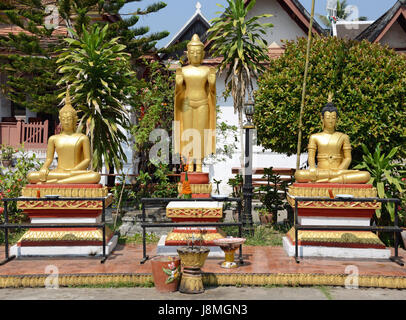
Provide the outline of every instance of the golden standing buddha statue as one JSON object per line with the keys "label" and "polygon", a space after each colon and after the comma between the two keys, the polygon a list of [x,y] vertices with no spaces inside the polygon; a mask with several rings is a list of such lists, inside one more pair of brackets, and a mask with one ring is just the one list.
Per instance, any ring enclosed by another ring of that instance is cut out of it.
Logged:
{"label": "golden standing buddha statue", "polygon": [[[174,112],[174,120],[179,122],[180,128],[178,133],[175,132],[175,152],[179,153],[184,158],[196,163],[196,172],[202,172],[202,161],[206,156],[215,152],[216,105],[216,73],[214,68],[201,65],[204,57],[204,46],[196,33],[187,46],[187,54],[190,65],[176,69],[176,78]],[[186,146],[187,138],[192,135],[192,143]],[[193,165],[191,162],[188,167],[188,172],[193,172]],[[199,138],[191,134],[192,133],[199,134]],[[187,132],[190,128],[196,130]]]}
{"label": "golden standing buddha statue", "polygon": [[[308,158],[309,170],[297,170],[295,174],[295,178],[297,182],[310,182],[323,183],[321,182],[348,184],[356,184],[367,183],[370,179],[370,175],[367,171],[352,170],[348,170],[351,160],[351,146],[348,135],[335,131],[338,112],[333,103],[329,102],[322,110],[322,115],[323,131],[319,133],[310,136],[308,147]],[[317,169],[315,160],[317,151]]]}
{"label": "golden standing buddha statue", "polygon": [[[67,91],[65,106],[59,111],[59,119],[63,130],[60,134],[51,136],[48,141],[46,157],[45,162],[39,171],[29,173],[27,177],[29,182],[35,184],[41,184],[45,183],[50,184],[97,184],[100,180],[100,173],[87,170],[91,160],[90,143],[89,139],[86,135],[76,132],[76,126],[78,118],[75,110],[71,104],[69,91]],[[57,168],[50,171],[49,168],[53,160],[55,151],[56,151],[58,158]]]}

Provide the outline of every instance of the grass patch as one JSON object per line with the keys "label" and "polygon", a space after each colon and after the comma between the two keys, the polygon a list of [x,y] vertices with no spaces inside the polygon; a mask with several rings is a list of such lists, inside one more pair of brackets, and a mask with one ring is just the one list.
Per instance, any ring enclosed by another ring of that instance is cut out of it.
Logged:
{"label": "grass patch", "polygon": [[[251,235],[245,235],[246,240],[245,245],[258,246],[282,246],[282,239],[285,234],[289,230],[290,226],[284,225],[277,225],[271,226],[257,225],[254,229],[254,233]],[[239,237],[238,231],[238,227],[233,226],[220,227],[228,236]]]}
{"label": "grass patch", "polygon": [[[8,239],[9,243],[10,246],[16,244],[18,241],[28,229],[15,229],[13,230],[9,230],[9,235]],[[4,245],[5,243],[5,235],[4,230],[1,230],[0,233],[0,244]]]}
{"label": "grass patch", "polygon": [[328,300],[333,300],[333,298],[329,290],[330,289],[324,286],[316,286],[316,288],[317,288],[325,295]]}
{"label": "grass patch", "polygon": [[[118,242],[120,244],[142,244],[143,242],[143,238],[141,233],[136,233],[135,235],[131,236],[120,236]],[[158,236],[154,233],[148,233],[147,231],[146,236],[146,243],[149,244],[157,244],[159,241],[160,237]]]}

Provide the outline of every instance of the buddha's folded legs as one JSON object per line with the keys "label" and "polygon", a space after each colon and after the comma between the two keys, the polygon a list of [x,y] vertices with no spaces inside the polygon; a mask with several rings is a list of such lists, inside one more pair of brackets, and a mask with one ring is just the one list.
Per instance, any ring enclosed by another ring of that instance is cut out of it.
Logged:
{"label": "buddha's folded legs", "polygon": [[348,173],[344,174],[330,179],[329,180],[328,182],[333,183],[340,183],[347,184],[351,183],[353,184],[366,183],[370,180],[370,176],[369,172],[363,171],[354,171],[356,172]]}
{"label": "buddha's folded legs", "polygon": [[65,183],[69,184],[76,183],[82,184],[87,183],[98,183],[101,177],[99,173],[97,172],[82,170],[66,172],[49,172],[46,178],[46,181],[41,181],[40,172],[33,172],[29,173],[27,177],[29,182],[34,184],[39,183],[46,183],[50,184],[55,183],[61,184]]}
{"label": "buddha's folded legs", "polygon": [[295,174],[295,178],[297,182],[314,182],[321,183],[323,182],[349,184],[352,183],[367,183],[370,179],[370,175],[367,171],[349,170],[327,170],[319,169],[314,171],[306,170],[298,170]]}

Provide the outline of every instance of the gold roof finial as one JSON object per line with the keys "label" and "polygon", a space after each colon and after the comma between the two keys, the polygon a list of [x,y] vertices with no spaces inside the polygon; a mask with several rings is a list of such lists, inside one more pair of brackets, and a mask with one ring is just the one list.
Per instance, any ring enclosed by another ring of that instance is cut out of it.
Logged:
{"label": "gold roof finial", "polygon": [[76,114],[76,110],[72,107],[70,95],[69,90],[69,86],[66,91],[65,104],[63,108],[61,108],[59,113],[62,114],[60,113],[70,112]]}
{"label": "gold roof finial", "polygon": [[204,47],[204,44],[201,42],[199,37],[198,34],[194,34],[191,40],[188,44],[187,47],[194,46],[199,46]]}
{"label": "gold roof finial", "polygon": [[329,92],[328,99],[327,103],[331,103],[333,100],[334,93],[333,92]]}

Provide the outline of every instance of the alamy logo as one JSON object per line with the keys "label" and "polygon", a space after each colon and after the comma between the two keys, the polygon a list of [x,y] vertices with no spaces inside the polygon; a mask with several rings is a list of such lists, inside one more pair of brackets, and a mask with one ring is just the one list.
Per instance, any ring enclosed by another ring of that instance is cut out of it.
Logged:
{"label": "alamy logo", "polygon": [[58,27],[59,25],[59,11],[57,6],[53,5],[47,5],[45,9],[45,13],[48,14],[45,18],[45,28],[50,29],[54,29]]}
{"label": "alamy logo", "polygon": [[45,274],[49,274],[46,278],[44,284],[46,289],[59,289],[59,270],[57,266],[53,265],[47,265],[44,272]]}

